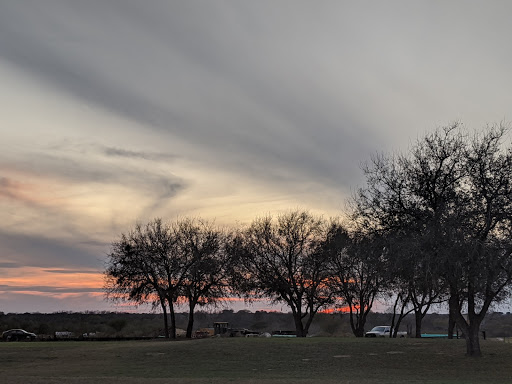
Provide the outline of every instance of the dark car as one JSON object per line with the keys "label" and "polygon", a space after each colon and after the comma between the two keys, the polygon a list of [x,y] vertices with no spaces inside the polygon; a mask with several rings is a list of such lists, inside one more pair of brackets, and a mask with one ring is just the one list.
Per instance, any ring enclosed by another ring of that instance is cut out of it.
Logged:
{"label": "dark car", "polygon": [[36,334],[29,332],[26,331],[22,329],[12,329],[2,333],[2,339],[5,341],[20,341],[27,340],[31,341],[37,338]]}

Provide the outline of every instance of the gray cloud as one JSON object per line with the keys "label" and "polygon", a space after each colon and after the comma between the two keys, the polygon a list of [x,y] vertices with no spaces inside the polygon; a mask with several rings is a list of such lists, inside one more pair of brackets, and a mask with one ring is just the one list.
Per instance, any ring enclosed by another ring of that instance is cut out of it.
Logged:
{"label": "gray cloud", "polygon": [[[3,37],[0,41],[0,56],[20,68],[24,68],[28,73],[52,84],[98,107],[109,109],[140,122],[154,124],[172,120],[170,114],[161,106],[156,103],[148,103],[143,96],[127,89],[126,83],[115,80],[115,72],[123,62],[123,57],[111,65],[103,59],[96,63],[91,55],[96,54],[103,56],[101,50],[115,50],[118,40],[108,40],[108,30],[100,23],[107,22],[103,18],[116,11],[113,7],[97,3],[91,8],[51,1],[50,3],[24,2],[14,6],[10,5],[3,7],[0,17],[0,32]],[[96,45],[94,38],[104,39],[115,46]],[[91,19],[83,19],[83,12],[98,11],[98,15],[90,15]],[[82,18],[91,30],[86,30]],[[106,35],[97,35],[94,29]],[[92,41],[87,41],[91,31]],[[125,22],[123,29],[130,28]],[[88,50],[81,44],[90,45]],[[129,74],[135,78],[136,73]],[[116,19],[114,14],[111,19]]]}
{"label": "gray cloud", "polygon": [[[337,176],[343,174],[350,179],[356,178],[357,168],[343,159],[371,150],[370,146],[353,137],[357,131],[367,132],[367,127],[354,119],[348,107],[330,99],[331,95],[321,88],[325,83],[315,61],[309,62],[311,42],[307,40],[302,48],[292,40],[274,41],[274,34],[293,40],[296,29],[298,42],[307,37],[300,23],[308,19],[291,8],[287,10],[300,17],[288,27],[280,25],[283,13],[263,17],[264,9],[235,3],[201,4],[202,12],[198,13],[196,7],[178,3],[172,5],[160,3],[152,7],[140,7],[137,2],[85,3],[78,5],[57,2],[59,13],[52,13],[52,7],[24,3],[8,6],[0,17],[0,55],[28,72],[85,101],[159,130],[177,135],[204,149],[200,152],[207,162],[237,169],[262,179],[270,177],[275,183],[282,179],[300,181],[307,177],[334,184]],[[290,43],[289,54],[281,53],[281,43]],[[254,30],[246,30],[240,22],[245,19]],[[240,40],[240,32],[249,41]]]}
{"label": "gray cloud", "polygon": [[4,177],[0,177],[0,187],[2,188],[9,187],[11,183],[8,179]]}
{"label": "gray cloud", "polygon": [[114,157],[129,158],[149,160],[156,161],[167,161],[176,159],[177,156],[171,154],[151,152],[147,152],[130,150],[120,148],[110,147],[103,147],[102,151],[105,155]]}
{"label": "gray cloud", "polygon": [[[29,170],[43,176],[56,177],[69,182],[92,183],[123,185],[132,189],[145,190],[147,194],[154,195],[156,199],[166,199],[174,197],[177,193],[186,189],[187,183],[181,178],[175,175],[170,171],[153,171],[147,168],[135,167],[122,162],[111,164],[105,164],[87,156],[87,152],[80,153],[68,152],[57,152],[50,153],[36,153],[26,154],[23,159],[19,159],[14,163],[9,164],[9,168]],[[174,156],[161,153],[139,152],[117,148],[101,147],[103,152],[108,156],[139,159],[144,157],[150,160],[161,161],[172,159]],[[0,195],[23,200],[25,196],[14,194],[15,180],[2,177],[0,187]]]}
{"label": "gray cloud", "polygon": [[6,177],[0,177],[0,196],[3,196],[11,198],[15,196],[15,194],[12,189],[16,189],[16,187],[11,179],[10,179]]}
{"label": "gray cloud", "polygon": [[14,262],[0,262],[0,268],[10,269],[11,268],[18,268],[22,266],[18,263]]}
{"label": "gray cloud", "polygon": [[27,267],[38,267],[56,269],[68,268],[73,269],[79,268],[92,269],[90,268],[98,269],[102,268],[106,253],[108,252],[108,243],[101,247],[83,247],[71,240],[61,240],[56,237],[44,237],[34,235],[11,233],[0,229],[0,242],[3,246],[0,250],[0,259],[3,264]]}

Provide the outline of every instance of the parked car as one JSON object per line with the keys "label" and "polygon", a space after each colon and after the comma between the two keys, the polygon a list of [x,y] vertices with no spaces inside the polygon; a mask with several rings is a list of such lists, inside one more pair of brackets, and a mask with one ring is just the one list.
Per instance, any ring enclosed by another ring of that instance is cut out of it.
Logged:
{"label": "parked car", "polygon": [[12,330],[4,331],[2,334],[2,339],[5,341],[18,341],[27,340],[31,341],[37,338],[36,334],[29,332],[26,331],[22,329],[10,329]]}
{"label": "parked car", "polygon": [[[366,332],[365,337],[388,337],[390,336],[391,328],[390,326],[377,326],[368,332]],[[402,338],[407,336],[407,332],[397,332],[397,337],[398,337]]]}

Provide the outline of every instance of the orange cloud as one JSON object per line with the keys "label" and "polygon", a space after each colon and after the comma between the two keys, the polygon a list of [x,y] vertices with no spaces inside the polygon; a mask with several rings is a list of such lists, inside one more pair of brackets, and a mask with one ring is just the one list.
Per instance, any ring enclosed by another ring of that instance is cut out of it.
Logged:
{"label": "orange cloud", "polygon": [[0,291],[33,293],[64,294],[68,294],[87,292],[94,293],[100,295],[103,284],[103,275],[98,271],[86,271],[82,272],[71,270],[68,272],[60,269],[58,274],[53,270],[31,267],[22,267],[20,268],[12,268],[5,270],[4,278],[0,279]]}
{"label": "orange cloud", "polygon": [[336,313],[346,313],[350,312],[350,310],[349,306],[345,306],[343,307],[333,308],[329,308],[319,311],[319,313],[331,314]]}
{"label": "orange cloud", "polygon": [[49,180],[42,178],[38,175],[30,172],[11,169],[3,170],[8,176],[4,176],[0,178],[0,198],[12,200],[24,204],[40,206],[51,206],[59,204],[63,202],[54,193],[55,181],[51,182]]}

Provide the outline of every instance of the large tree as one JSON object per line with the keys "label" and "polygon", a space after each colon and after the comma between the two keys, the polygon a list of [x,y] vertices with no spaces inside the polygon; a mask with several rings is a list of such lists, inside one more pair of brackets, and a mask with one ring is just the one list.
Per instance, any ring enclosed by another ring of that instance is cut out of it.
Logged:
{"label": "large tree", "polygon": [[[373,230],[408,243],[408,247],[393,247],[400,250],[397,254],[408,252],[408,262],[412,267],[409,280],[411,287],[410,294],[421,292],[416,301],[418,319],[424,312],[419,307],[428,308],[429,300],[438,300],[438,294],[431,295],[429,290],[437,285],[436,275],[441,275],[450,295],[450,313],[466,336],[467,355],[480,356],[479,327],[491,304],[502,297],[510,283],[511,268],[510,261],[510,239],[507,235],[512,217],[512,151],[503,147],[506,130],[502,127],[485,128],[484,133],[470,137],[459,124],[437,130],[421,139],[405,154],[375,157],[364,170],[367,178],[367,185],[359,191],[355,199],[356,217]],[[418,271],[428,278],[418,280]],[[435,267],[435,274],[427,274]],[[462,315],[467,309],[467,316]]]}
{"label": "large tree", "polygon": [[276,219],[270,216],[257,219],[246,229],[241,231],[231,241],[230,252],[236,257],[238,280],[237,288],[245,293],[246,297],[262,297],[287,304],[293,314],[297,337],[305,337],[314,318],[318,311],[332,303],[332,293],[328,286],[329,268],[327,261],[328,254],[323,252],[320,245],[325,239],[327,227],[325,221],[305,211],[296,210],[279,215]]}
{"label": "large tree", "polygon": [[338,223],[331,223],[324,249],[329,255],[328,261],[331,269],[331,278],[330,285],[341,305],[348,306],[351,329],[356,337],[364,337],[366,320],[372,308],[375,300],[383,287],[385,281],[384,266],[385,247],[380,239],[359,231],[349,234],[345,228]]}
{"label": "large tree", "polygon": [[182,260],[190,260],[190,266],[185,273],[180,292],[183,299],[187,301],[189,311],[186,337],[191,339],[194,322],[194,312],[197,305],[203,306],[215,304],[228,294],[227,284],[226,267],[229,262],[224,245],[225,235],[210,222],[200,219],[184,219],[177,223],[178,242]]}
{"label": "large tree", "polygon": [[107,298],[116,301],[129,301],[141,305],[149,302],[155,305],[160,305],[163,313],[165,337],[170,338],[167,315],[167,301],[169,290],[165,281],[161,276],[161,258],[167,256],[163,249],[172,247],[173,238],[169,236],[168,228],[164,227],[160,218],[145,225],[137,224],[134,229],[125,234],[121,234],[120,239],[112,243],[111,250],[107,257],[105,273],[105,289]]}
{"label": "large tree", "polygon": [[[132,301],[138,304],[150,302],[160,304],[164,315],[166,337],[176,338],[175,304],[179,299],[187,273],[195,260],[185,254],[179,244],[180,228],[179,221],[169,225],[158,218],[144,225],[138,223],[133,230],[120,236],[120,240],[113,243],[106,262],[105,279],[105,286],[108,297],[115,300],[121,300]],[[171,321],[169,333],[167,322],[167,309],[169,310]]]}
{"label": "large tree", "polygon": [[366,187],[359,190],[354,200],[355,218],[371,232],[376,232],[388,239],[390,252],[387,269],[396,301],[393,308],[400,308],[399,320],[409,312],[414,311],[416,319],[416,336],[421,336],[421,321],[432,304],[439,301],[444,286],[439,283],[438,258],[441,247],[439,241],[442,237],[443,227],[454,208],[458,206],[458,191],[463,183],[464,169],[463,158],[465,142],[457,124],[434,131],[418,141],[408,152],[390,155],[382,154],[375,156],[363,168],[367,181]]}
{"label": "large tree", "polygon": [[512,218],[512,147],[505,147],[506,135],[508,131],[504,126],[493,126],[484,130],[470,139],[465,150],[465,165],[467,172],[460,193],[460,204],[454,212],[458,223],[450,226],[447,231],[451,242],[456,245],[455,254],[445,254],[445,277],[449,285],[452,298],[452,313],[459,327],[465,335],[468,355],[481,356],[479,342],[480,326],[491,305],[507,296],[512,279],[512,240],[511,236]]}

